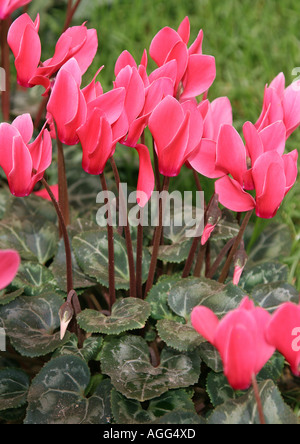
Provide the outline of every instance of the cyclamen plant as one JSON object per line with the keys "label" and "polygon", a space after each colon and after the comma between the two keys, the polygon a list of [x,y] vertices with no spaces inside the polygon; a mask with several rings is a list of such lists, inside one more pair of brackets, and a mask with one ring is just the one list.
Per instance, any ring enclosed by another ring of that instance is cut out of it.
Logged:
{"label": "cyclamen plant", "polygon": [[[263,238],[251,238],[252,222],[257,218],[272,219],[296,181],[298,151],[286,152],[286,141],[300,125],[300,90],[294,83],[286,88],[284,75],[280,73],[265,89],[262,111],[256,123],[246,122],[243,127],[244,140],[233,126],[232,110],[229,98],[223,96],[210,102],[209,91],[216,77],[215,57],[203,53],[203,30],[190,44],[190,21],[186,16],[177,30],[166,26],[157,33],[138,64],[127,50],[116,60],[112,90],[104,92],[100,82],[101,66],[88,85],[83,86],[83,78],[93,61],[98,49],[97,31],[85,25],[69,27],[78,3],[68,6],[65,28],[56,45],[52,58],[42,62],[42,45],[39,35],[40,17],[32,18],[24,12],[11,25],[1,49],[8,45],[13,53],[18,83],[24,88],[44,87],[40,110],[34,122],[28,113],[0,126],[0,164],[7,180],[0,192],[4,208],[0,225],[0,270],[0,326],[5,335],[11,364],[4,369],[5,353],[0,355],[0,417],[26,423],[185,423],[190,424],[223,423],[297,423],[297,417],[279,395],[278,381],[285,365],[296,377],[300,377],[300,311],[298,290],[286,283],[289,272]],[[158,205],[158,226],[145,228],[146,208],[154,191],[166,192],[175,177],[193,171],[197,190],[202,192],[201,175],[215,181],[215,192],[204,208],[204,230],[192,239],[185,237],[186,226],[176,227],[174,214],[170,227],[163,227],[165,207],[161,198]],[[129,154],[137,152],[139,163],[136,197],[139,224],[132,228],[127,212],[125,224],[113,227],[114,210],[124,213],[127,197],[122,190],[117,153],[122,151]],[[73,198],[89,183],[106,193],[107,228],[98,228],[93,201],[85,197],[76,208]],[[289,242],[289,231],[270,224],[268,235],[281,246]],[[5,2],[0,8],[0,18],[5,21],[15,9],[29,2]],[[7,122],[11,115],[8,101],[2,100],[3,116]],[[109,192],[117,186],[119,197],[111,201]],[[149,73],[148,54],[158,67]],[[31,359],[36,373],[28,372],[27,359]],[[49,184],[47,178],[55,175],[58,183]],[[57,230],[51,202],[60,223]],[[52,158],[52,144],[58,148]],[[256,256],[250,252],[255,243]]]}

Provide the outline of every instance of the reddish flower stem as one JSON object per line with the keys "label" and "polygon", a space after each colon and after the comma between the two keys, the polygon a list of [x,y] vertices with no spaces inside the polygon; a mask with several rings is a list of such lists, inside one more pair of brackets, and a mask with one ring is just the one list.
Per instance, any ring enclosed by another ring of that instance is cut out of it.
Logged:
{"label": "reddish flower stem", "polygon": [[222,260],[232,247],[236,239],[237,238],[233,238],[228,241],[221,251],[213,264],[208,272],[207,277],[207,278],[212,279],[216,272]]}
{"label": "reddish flower stem", "polygon": [[[136,284],[135,265],[132,242],[129,224],[128,219],[128,214],[127,217],[127,221],[124,228],[127,250],[129,268],[130,280],[130,297],[136,297]],[[116,164],[113,158],[111,158],[110,161],[113,171],[118,190],[119,190],[119,200],[120,210],[124,215],[126,206],[125,201],[125,197],[122,190],[118,169]]]}
{"label": "reddish flower stem", "polygon": [[63,32],[67,30],[70,25],[74,15],[81,1],[82,0],[77,0],[73,7],[72,4],[72,0],[68,0],[67,14],[65,22],[63,29]]}
{"label": "reddish flower stem", "polygon": [[259,392],[259,390],[255,374],[253,374],[252,377],[252,385],[254,392],[255,397],[257,405],[260,424],[266,424],[265,418],[264,416],[262,404]]}
{"label": "reddish flower stem", "polygon": [[[68,189],[66,173],[64,154],[63,145],[58,136],[58,133],[56,123],[54,122],[55,129],[56,133],[57,151],[58,176],[59,201],[62,212],[64,219],[65,224],[68,226],[70,223],[69,200],[68,195]],[[60,230],[60,236],[62,236],[62,227]]]}
{"label": "reddish flower stem", "polygon": [[[161,241],[162,232],[163,228],[163,204],[162,199],[159,199],[159,224],[156,228],[154,236],[153,248],[151,260],[148,277],[147,284],[146,282],[145,298],[153,285],[157,262],[158,258],[159,248]],[[169,187],[170,179],[169,177],[164,177],[163,188],[161,192],[168,191]]]}
{"label": "reddish flower stem", "polygon": [[224,283],[228,275],[232,261],[239,247],[241,242],[247,226],[250,220],[253,210],[251,210],[246,213],[244,218],[239,232],[231,249],[220,276],[219,281],[220,283]]}
{"label": "reddish flower stem", "polygon": [[155,178],[156,186],[156,190],[159,192],[161,192],[161,183],[160,176],[158,159],[157,152],[156,153],[154,138],[152,138],[153,142],[153,152],[154,166]]}
{"label": "reddish flower stem", "polygon": [[139,214],[140,222],[138,226],[137,239],[137,247],[136,268],[136,279],[137,293],[137,297],[141,299],[143,298],[142,287],[142,270],[143,248],[143,220],[144,212],[142,207],[139,212]]}
{"label": "reddish flower stem", "polygon": [[71,247],[68,233],[64,218],[60,206],[55,197],[50,187],[44,177],[41,181],[48,193],[55,208],[58,218],[64,241],[66,258],[67,284],[68,301],[72,302],[72,306],[74,311],[74,318],[70,324],[70,328],[76,332],[78,339],[78,347],[81,348],[84,340],[84,334],[78,325],[76,319],[77,315],[81,312],[81,308],[77,293],[74,291],[72,262],[72,258]]}
{"label": "reddish flower stem", "polygon": [[[116,301],[115,282],[115,270],[114,247],[114,238],[111,212],[110,207],[108,204],[107,221],[107,225],[108,247],[109,273],[109,285],[110,307],[110,312],[113,305]],[[107,192],[108,190],[106,180],[103,172],[100,176],[101,183],[103,191]],[[109,205],[109,200],[108,203]]]}
{"label": "reddish flower stem", "polygon": [[2,91],[1,95],[2,109],[2,115],[4,121],[9,121],[10,117],[10,66],[9,51],[9,47],[7,41],[7,36],[8,32],[11,22],[11,18],[7,18],[1,22],[0,41],[1,39],[1,65],[4,70],[5,74],[5,91]]}

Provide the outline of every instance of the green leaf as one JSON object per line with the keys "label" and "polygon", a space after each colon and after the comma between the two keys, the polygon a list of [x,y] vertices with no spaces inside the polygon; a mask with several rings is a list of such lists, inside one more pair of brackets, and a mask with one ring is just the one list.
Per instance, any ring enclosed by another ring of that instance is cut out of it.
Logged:
{"label": "green leaf", "polygon": [[60,307],[64,302],[63,298],[52,292],[48,292],[38,296],[30,297],[26,296],[21,297],[7,305],[0,307],[0,324],[4,329],[13,347],[22,355],[32,357],[42,356],[52,352],[68,340],[69,334],[67,333],[63,341],[60,340],[60,332],[58,331],[60,324],[58,312]]}
{"label": "green leaf", "polygon": [[[251,388],[246,394],[234,400],[229,400],[217,407],[207,420],[208,424],[258,424],[260,423],[257,410],[257,406],[254,394]],[[263,410],[265,418],[267,424],[297,424],[297,419],[292,411],[283,401],[279,391],[272,381],[269,380],[259,383],[259,392],[262,403]]]}
{"label": "green leaf", "polygon": [[164,348],[161,354],[161,361],[159,367],[153,367],[150,361],[149,350],[146,341],[140,337],[127,335],[120,338],[114,337],[107,337],[104,344],[101,357],[101,367],[103,372],[111,377],[112,383],[116,389],[128,398],[143,401],[152,399],[161,395],[171,389],[187,387],[197,382],[200,374],[200,359],[197,353],[180,353],[168,348]]}
{"label": "green leaf", "polygon": [[168,304],[168,298],[173,286],[177,283],[180,276],[176,275],[174,276],[162,276],[156,284],[152,287],[147,296],[146,300],[151,306],[151,318],[158,320],[163,319],[178,320],[183,319],[175,315],[170,308]]}
{"label": "green leaf", "polygon": [[194,349],[206,340],[200,335],[199,335],[191,325],[187,324],[183,324],[172,320],[165,319],[163,320],[159,320],[156,325],[157,330],[160,337],[168,346],[180,351],[190,351]]}
{"label": "green leaf", "polygon": [[34,379],[30,388],[28,395],[28,406],[25,424],[105,424],[109,422],[111,417],[110,400],[111,385],[109,380],[105,380],[101,382],[91,397],[87,398],[85,396],[86,389],[89,384],[91,377],[89,368],[86,362],[77,356],[62,356],[51,360]]}
{"label": "green leaf", "polygon": [[269,379],[273,380],[276,383],[282,374],[284,367],[285,359],[283,355],[276,351],[273,355],[257,375],[257,381],[260,382]]}
{"label": "green leaf", "polygon": [[237,236],[239,232],[240,227],[237,221],[233,216],[232,212],[225,209],[222,212],[222,217],[216,226],[211,235],[210,239],[213,243],[220,240],[227,241]]}
{"label": "green leaf", "polygon": [[259,237],[248,256],[248,264],[260,262],[265,261],[271,261],[273,260],[277,261],[289,256],[292,246],[293,241],[292,236],[290,229],[287,225],[272,223],[266,227]]}
{"label": "green leaf", "polygon": [[24,289],[24,294],[29,296],[33,296],[41,294],[43,292],[54,288],[55,284],[53,276],[50,270],[42,265],[37,263],[31,262],[26,262],[22,261],[20,266],[17,275],[12,284],[15,287],[19,289]]}
{"label": "green leaf", "polygon": [[33,194],[32,193],[29,197],[23,198],[12,197],[9,202],[4,218],[8,220],[11,218],[11,214],[14,214],[14,219],[13,224],[16,219],[22,221],[26,219],[30,221],[35,221],[40,222],[40,226],[46,222],[51,222],[56,225],[57,221],[57,217],[56,212],[52,203]]}
{"label": "green leaf", "polygon": [[179,281],[177,284],[173,286],[168,298],[168,303],[170,307],[177,315],[182,317],[189,321],[191,312],[194,307],[198,305],[203,305],[211,309],[219,317],[223,316],[229,311],[236,308],[240,303],[246,294],[240,289],[232,284],[224,285],[210,279],[190,277]]}
{"label": "green leaf", "polygon": [[223,371],[223,366],[221,358],[219,353],[215,347],[211,344],[209,342],[205,342],[201,344],[197,350],[198,351],[201,358],[209,368],[211,368],[215,373],[219,373]]}
{"label": "green leaf", "polygon": [[2,220],[0,223],[0,248],[5,249],[12,248],[18,251],[22,259],[32,261],[37,261],[42,264],[44,264],[55,255],[57,249],[58,239],[58,228],[51,222],[43,222],[40,220],[32,220],[25,219],[22,221],[17,219],[12,223],[10,219],[8,220]]}
{"label": "green leaf", "polygon": [[293,302],[298,304],[299,300],[299,293],[296,288],[289,284],[285,283],[280,283],[276,282],[268,284],[256,286],[252,294],[253,299],[257,303],[263,308],[267,310],[272,313],[284,302]]}
{"label": "green leaf", "polygon": [[114,418],[117,424],[144,424],[151,423],[154,421],[175,410],[181,410],[195,413],[194,404],[184,389],[175,390],[171,390],[157,398],[150,400],[146,410],[139,401],[128,399],[116,390],[113,388],[111,395],[112,410]]}
{"label": "green leaf", "polygon": [[[180,263],[186,260],[189,254],[193,239],[187,238],[176,243],[169,245],[164,245],[159,247],[158,259],[165,262],[174,263]],[[152,255],[152,246],[149,250]]]}
{"label": "green leaf", "polygon": [[[108,246],[107,233],[107,229],[100,229],[82,233],[74,237],[72,244],[77,261],[80,267],[88,276],[96,278],[98,282],[107,287],[109,286]],[[116,232],[114,232],[115,273],[115,279],[116,289],[129,289],[129,284],[130,278],[126,243],[125,239]],[[147,278],[150,261],[150,256],[146,249],[144,249],[143,265],[142,278],[144,283]],[[137,250],[134,247],[134,252]]]}
{"label": "green leaf", "polygon": [[150,305],[145,301],[134,298],[124,298],[118,300],[113,306],[111,316],[107,316],[95,310],[89,309],[83,310],[78,316],[77,320],[81,328],[90,333],[116,334],[117,335],[128,330],[139,329],[143,328],[150,314]]}
{"label": "green leaf", "polygon": [[[181,410],[177,410],[166,414],[162,417],[155,421],[153,421],[153,424],[181,424],[188,425],[186,424],[197,425],[202,425],[206,424],[205,420],[203,419],[195,413],[182,411]],[[180,437],[180,432],[179,435]]]}
{"label": "green leaf", "polygon": [[210,399],[212,403],[215,407],[222,404],[228,400],[237,398],[243,394],[243,392],[233,390],[228,381],[226,377],[223,373],[216,373],[212,371],[208,375],[206,385],[207,391],[209,395]]}
{"label": "green leaf", "polygon": [[99,360],[99,354],[102,347],[103,341],[103,337],[90,337],[85,340],[83,344],[82,348],[78,348],[78,340],[76,335],[72,334],[69,340],[63,345],[55,351],[53,357],[63,356],[68,355],[77,356],[86,361],[87,363],[92,360]]}
{"label": "green leaf", "polygon": [[0,292],[0,306],[2,305],[6,305],[13,301],[17,298],[22,295],[24,291],[23,288],[13,291],[12,291],[8,288],[1,291]]}
{"label": "green leaf", "polygon": [[0,370],[0,411],[10,409],[18,408],[26,403],[28,389],[30,384],[29,377],[21,370],[13,368],[8,368],[6,369]]}
{"label": "green leaf", "polygon": [[239,283],[239,286],[247,292],[252,292],[255,287],[262,284],[266,284],[280,281],[285,282],[288,280],[288,267],[285,265],[278,262],[265,262],[249,268],[246,266]]}

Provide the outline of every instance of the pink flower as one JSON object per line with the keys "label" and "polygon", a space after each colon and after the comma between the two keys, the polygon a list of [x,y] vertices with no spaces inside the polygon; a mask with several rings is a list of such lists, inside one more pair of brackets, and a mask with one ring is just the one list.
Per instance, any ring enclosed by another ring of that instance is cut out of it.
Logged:
{"label": "pink flower", "polygon": [[30,80],[34,77],[41,58],[41,42],[38,34],[40,23],[39,14],[34,22],[32,21],[28,14],[23,14],[14,21],[9,30],[7,38],[8,43],[15,57],[15,65],[17,72],[17,79],[19,84],[24,87],[32,87]]}
{"label": "pink flower", "polygon": [[21,86],[30,87],[39,84],[44,86],[47,94],[51,86],[50,80],[65,63],[72,58],[76,58],[81,74],[84,74],[94,59],[98,46],[98,41],[97,34],[95,29],[87,29],[85,24],[68,28],[61,36],[57,42],[54,54],[52,58],[40,64],[41,52],[41,42],[38,34],[39,26],[39,15],[34,23],[27,14],[23,14],[13,22],[8,33],[8,43],[15,57],[15,64],[17,72],[18,81]]}
{"label": "pink flower", "polygon": [[203,93],[209,89],[215,79],[216,73],[215,61],[214,57],[202,54],[203,31],[200,31],[196,39],[190,47],[187,47],[190,35],[190,24],[187,16],[180,25],[177,31],[168,27],[161,29],[152,40],[149,51],[151,57],[159,67],[172,60],[176,60],[177,64],[177,74],[174,92],[174,96],[180,95],[182,100],[193,98]]}
{"label": "pink flower", "polygon": [[286,139],[293,133],[295,129],[299,127],[300,123],[300,86],[299,82],[294,82],[285,89],[285,78],[283,73],[281,73],[271,82],[270,86],[266,86],[265,89],[262,112],[255,126],[259,131],[273,123],[279,120],[282,120],[285,126],[286,132]]}
{"label": "pink flower", "polygon": [[[296,150],[283,156],[284,144],[280,138],[273,136],[282,133],[280,124],[274,124],[264,130],[266,134],[253,131],[251,137],[245,131],[247,142],[247,150],[250,155],[251,167],[249,171],[247,167],[247,152],[242,140],[233,127],[225,125],[221,127],[216,150],[216,164],[219,169],[224,171],[225,175],[215,183],[215,190],[219,197],[220,203],[233,211],[242,212],[255,209],[257,216],[264,218],[271,218],[275,216],[285,196],[296,181],[297,173],[297,162],[298,154]],[[255,199],[244,190],[255,189],[256,195]]]}
{"label": "pink flower", "polygon": [[266,332],[266,338],[269,344],[273,346],[284,356],[291,366],[291,370],[296,376],[300,377],[300,306],[289,302],[283,304],[273,313],[272,318],[267,327]]}
{"label": "pink flower", "polygon": [[0,290],[5,288],[12,282],[16,275],[20,264],[20,257],[17,251],[11,250],[2,250],[0,253]]}
{"label": "pink flower", "polygon": [[57,127],[58,136],[62,143],[69,145],[74,145],[78,143],[79,139],[76,132],[79,127],[85,123],[87,115],[87,104],[83,93],[80,88],[81,84],[81,72],[78,64],[75,59],[71,59],[60,69],[57,75],[52,91],[47,107],[48,115],[48,120],[53,118]]}
{"label": "pink flower", "polygon": [[198,150],[192,153],[188,160],[187,165],[188,166],[195,169],[199,173],[210,178],[217,178],[222,176],[225,173],[217,167],[216,160],[217,140],[221,126],[225,124],[232,126],[233,117],[232,116],[232,108],[229,99],[226,97],[220,97],[210,103],[208,99],[203,101],[197,106],[203,118],[203,134],[201,144]]}
{"label": "pink flower", "polygon": [[3,20],[7,18],[17,9],[21,7],[26,5],[32,1],[30,0],[2,0],[0,6],[0,20]]}
{"label": "pink flower", "polygon": [[46,169],[50,166],[52,158],[52,147],[51,138],[48,130],[43,129],[35,141],[29,143],[33,134],[33,125],[32,120],[29,114],[25,114],[15,119],[11,125],[3,122],[0,126],[0,165],[3,169],[7,177],[11,193],[18,197],[28,196],[32,191],[37,182],[41,180]]}
{"label": "pink flower", "polygon": [[198,306],[193,309],[191,316],[191,322],[196,331],[217,348],[221,356],[224,368],[224,373],[233,389],[238,390],[243,390],[248,388],[251,384],[252,376],[258,373],[274,353],[275,347],[267,343],[265,339],[265,333],[267,325],[270,320],[271,316],[267,311],[259,307],[255,307],[252,301],[245,297],[239,307],[225,315],[221,322],[211,310],[203,306]]}
{"label": "pink flower", "polygon": [[149,128],[155,140],[155,148],[158,156],[160,173],[168,177],[177,176],[180,172],[181,168],[194,150],[197,149],[201,140],[203,129],[203,120],[201,115],[193,103],[187,102],[180,104],[176,99],[171,96],[166,96],[153,111],[149,119]]}

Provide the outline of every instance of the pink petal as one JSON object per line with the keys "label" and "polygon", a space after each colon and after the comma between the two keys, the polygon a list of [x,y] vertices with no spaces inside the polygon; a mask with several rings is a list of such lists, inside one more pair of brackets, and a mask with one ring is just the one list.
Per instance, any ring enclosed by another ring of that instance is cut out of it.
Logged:
{"label": "pink petal", "polygon": [[33,133],[33,123],[30,114],[24,114],[20,116],[19,116],[12,122],[12,126],[13,126],[18,129],[19,132],[22,137],[25,144],[29,143],[32,137]]}
{"label": "pink petal", "polygon": [[288,138],[295,130],[300,124],[300,93],[299,88],[295,88],[295,85],[292,83],[285,91],[283,101],[284,117],[284,121],[286,128],[287,132],[286,137]]}
{"label": "pink petal", "polygon": [[77,61],[81,71],[82,76],[84,74],[92,63],[97,52],[98,46],[98,42],[97,31],[94,29],[87,29],[87,36],[86,41],[82,48],[74,54],[74,57]]}
{"label": "pink petal", "polygon": [[216,71],[215,58],[211,56],[203,55],[193,54],[189,56],[187,69],[183,81],[184,92],[181,96],[181,100],[193,97],[199,96],[210,88],[214,81],[216,76]]}
{"label": "pink petal", "polygon": [[191,317],[191,322],[194,329],[209,342],[214,345],[215,341],[215,336],[219,322],[217,316],[208,308],[204,306],[197,306],[192,310]]}
{"label": "pink petal", "polygon": [[15,59],[15,65],[17,72],[17,76],[18,82],[21,86],[28,87],[30,86],[30,80],[35,74],[37,70],[38,65],[40,61],[41,53],[41,43],[38,35],[36,31],[32,25],[28,24],[25,29],[20,44],[19,51]]}
{"label": "pink petal", "polygon": [[184,75],[187,69],[188,63],[188,52],[185,44],[180,40],[173,46],[168,55],[165,61],[165,63],[166,63],[172,60],[176,60],[177,64],[177,74],[175,86],[175,91],[177,91],[178,86]]}
{"label": "pink petal", "polygon": [[252,170],[252,173],[256,191],[256,214],[262,218],[270,218],[274,217],[284,197],[285,193],[286,181],[283,162],[280,156],[275,152],[267,152],[257,160]]}
{"label": "pink petal", "polygon": [[251,312],[251,313],[255,320],[257,327],[257,331],[256,362],[256,374],[260,371],[272,356],[275,351],[275,347],[271,345],[267,342],[265,337],[266,331],[268,325],[271,320],[271,315],[264,309],[260,307],[255,307]]}
{"label": "pink petal", "polygon": [[255,350],[254,346],[255,344],[252,336],[245,325],[240,324],[232,327],[229,337],[225,356],[223,359],[224,369],[224,373],[227,378],[229,383],[234,390],[246,390],[251,384],[253,372],[255,374]]}
{"label": "pink petal", "polygon": [[[34,194],[46,200],[51,201],[51,198],[50,198],[48,193],[46,189],[44,189],[34,192]],[[56,200],[58,201],[59,199],[58,185],[51,185],[50,188],[52,192],[53,193]]]}
{"label": "pink petal", "polygon": [[116,122],[121,115],[124,109],[125,98],[126,96],[126,91],[124,87],[116,88],[106,93],[101,95],[94,100],[88,103],[89,112],[95,108],[99,108],[104,112],[109,123],[112,124]]}
{"label": "pink petal", "polygon": [[211,108],[213,127],[213,140],[217,140],[221,126],[224,124],[231,125],[231,127],[233,122],[232,107],[230,101],[227,97],[220,97],[211,102]]}
{"label": "pink petal", "polygon": [[209,178],[218,178],[226,174],[221,170],[216,167],[216,141],[206,139],[202,139],[199,150],[197,150],[189,156],[188,161],[192,168],[193,168],[199,173]]}
{"label": "pink petal", "polygon": [[154,173],[153,171],[150,154],[148,149],[145,145],[139,144],[135,146],[135,148],[139,155],[139,172],[137,188],[137,201],[139,206],[143,208],[147,203],[151,197],[154,189],[155,183]]}
{"label": "pink petal", "polygon": [[237,265],[237,267],[236,265],[234,269],[233,280],[233,285],[238,285],[244,268],[245,267],[241,267]]}
{"label": "pink petal", "polygon": [[300,377],[300,355],[299,340],[296,335],[298,330],[298,337],[299,339],[300,315],[300,306],[289,302],[286,302],[279,307],[274,313],[270,322],[267,327],[266,336],[267,341],[279,351],[284,356],[291,366],[291,370],[296,376]]}
{"label": "pink petal", "polygon": [[118,58],[115,65],[115,77],[116,75],[116,78],[120,71],[128,65],[132,67],[138,68],[137,67],[137,65],[132,55],[126,50],[122,52]]}
{"label": "pink petal", "polygon": [[231,174],[235,180],[237,180],[242,186],[243,182],[243,173],[247,170],[246,159],[246,152],[245,147],[241,138],[235,128],[230,125],[223,125],[220,130],[218,139],[217,144],[216,157],[216,161],[217,167],[224,170],[224,172]]}
{"label": "pink petal", "polygon": [[32,191],[31,183],[32,177],[32,168],[33,170],[32,160],[29,151],[27,147],[22,140],[21,135],[13,138],[12,153],[13,165],[11,170],[8,176],[8,181],[11,193],[17,197],[21,197],[28,196]]}
{"label": "pink petal", "polygon": [[203,30],[200,30],[197,37],[193,43],[190,47],[188,51],[189,53],[189,55],[196,54],[197,54],[201,55],[202,53],[203,35]]}
{"label": "pink petal", "polygon": [[189,18],[186,16],[179,26],[178,31],[177,31],[179,35],[185,44],[187,45],[189,41],[190,35],[190,25]]}
{"label": "pink petal", "polygon": [[177,61],[175,60],[171,60],[162,66],[153,71],[149,76],[149,80],[151,84],[152,83],[156,80],[163,77],[168,78],[170,78],[173,82],[174,87],[177,77]]}
{"label": "pink petal", "polygon": [[284,124],[281,120],[268,126],[262,130],[259,134],[263,144],[264,152],[271,151],[277,151],[281,156],[284,152],[286,140],[286,129]]}
{"label": "pink petal", "polygon": [[251,195],[245,192],[237,181],[228,177],[229,176],[225,176],[215,182],[215,191],[219,196],[219,200],[222,205],[229,209],[233,211],[240,212],[249,211],[255,208],[255,201]]}
{"label": "pink petal", "polygon": [[284,162],[284,167],[286,179],[286,187],[285,194],[289,193],[288,192],[292,187],[295,183],[298,175],[298,169],[297,164],[298,156],[298,152],[299,151],[295,150],[283,156],[282,157],[282,158]]}
{"label": "pink petal", "polygon": [[210,237],[216,226],[216,224],[207,224],[204,229],[201,239],[201,245],[205,245],[208,240]]}
{"label": "pink petal", "polygon": [[285,77],[283,73],[282,72],[276,76],[270,84],[269,87],[270,87],[276,90],[277,93],[280,98],[283,98],[285,87]]}
{"label": "pink petal", "polygon": [[5,288],[12,282],[16,275],[21,261],[19,254],[13,250],[2,250],[0,253],[0,271],[1,269],[0,278],[0,290]]}
{"label": "pink petal", "polygon": [[262,140],[259,135],[258,131],[252,123],[248,121],[244,124],[243,128],[243,132],[246,144],[246,148],[248,152],[248,154],[251,160],[251,165],[253,166],[256,160],[263,154],[264,150],[264,148]]}
{"label": "pink petal", "polygon": [[169,27],[165,27],[159,31],[153,39],[150,46],[149,51],[151,58],[155,61],[158,66],[162,66],[166,61],[167,57],[171,50],[178,42],[182,42],[180,35],[173,29]]}
{"label": "pink petal", "polygon": [[169,144],[174,137],[181,125],[184,119],[184,112],[182,107],[176,99],[171,96],[166,96],[153,111],[150,117],[149,122],[149,128],[156,142],[157,149],[159,153]]}

